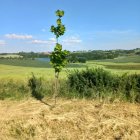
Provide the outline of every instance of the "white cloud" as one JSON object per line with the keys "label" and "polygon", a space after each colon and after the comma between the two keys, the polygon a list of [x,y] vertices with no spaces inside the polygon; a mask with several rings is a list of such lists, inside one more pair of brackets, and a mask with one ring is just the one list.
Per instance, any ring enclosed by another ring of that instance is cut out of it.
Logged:
{"label": "white cloud", "polygon": [[4,40],[0,40],[0,46],[2,46],[6,45],[6,42]]}
{"label": "white cloud", "polygon": [[11,39],[24,39],[22,40],[27,39],[32,39],[34,37],[32,35],[28,35],[14,34],[6,34],[5,37]]}
{"label": "white cloud", "polygon": [[56,43],[56,39],[54,38],[49,38],[49,41],[52,42]]}
{"label": "white cloud", "polygon": [[32,40],[31,43],[34,44],[48,44],[48,41],[42,40]]}
{"label": "white cloud", "polygon": [[65,40],[64,38],[62,42],[67,45],[69,45],[78,44],[82,42],[81,38],[80,40],[79,37],[73,36],[69,36],[71,37],[67,37]]}
{"label": "white cloud", "polygon": [[56,39],[55,38],[51,38],[47,40],[32,40],[31,43],[34,44],[45,44],[50,45],[56,43]]}

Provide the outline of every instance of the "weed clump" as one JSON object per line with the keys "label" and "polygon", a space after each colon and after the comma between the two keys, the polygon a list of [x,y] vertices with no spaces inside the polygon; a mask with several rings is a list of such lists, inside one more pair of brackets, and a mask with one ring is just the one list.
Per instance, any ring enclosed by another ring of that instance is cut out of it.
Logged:
{"label": "weed clump", "polygon": [[38,100],[42,100],[44,97],[43,93],[42,78],[41,77],[39,78],[35,77],[35,76],[32,72],[32,77],[30,78],[28,82],[28,86],[30,87],[32,97],[36,98]]}
{"label": "weed clump", "polygon": [[26,86],[26,82],[22,81],[18,81],[11,79],[2,79],[0,82],[0,100],[10,99],[19,100],[26,97],[26,98],[30,96],[29,91],[29,89],[27,85]]}

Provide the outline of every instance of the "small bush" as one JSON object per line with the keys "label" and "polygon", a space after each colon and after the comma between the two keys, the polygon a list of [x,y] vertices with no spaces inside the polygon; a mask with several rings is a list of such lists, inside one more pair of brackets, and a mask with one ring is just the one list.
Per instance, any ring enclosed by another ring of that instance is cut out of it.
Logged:
{"label": "small bush", "polygon": [[87,69],[82,71],[76,70],[72,71],[74,72],[69,73],[68,78],[69,85],[74,88],[80,92],[86,91],[84,90],[88,88],[93,88],[97,90],[100,90],[104,88],[105,87],[107,88],[108,87],[112,84],[112,80],[110,79],[112,79],[111,74],[107,71],[102,70],[104,69],[99,68],[97,69]]}
{"label": "small bush", "polygon": [[28,83],[28,87],[29,86],[31,91],[32,97],[36,98],[38,100],[42,100],[44,96],[43,93],[42,79],[43,78],[38,78],[34,76],[34,74],[31,75],[33,76],[29,79]]}
{"label": "small bush", "polygon": [[86,60],[88,60],[84,57],[78,57],[78,62],[81,63],[86,63]]}

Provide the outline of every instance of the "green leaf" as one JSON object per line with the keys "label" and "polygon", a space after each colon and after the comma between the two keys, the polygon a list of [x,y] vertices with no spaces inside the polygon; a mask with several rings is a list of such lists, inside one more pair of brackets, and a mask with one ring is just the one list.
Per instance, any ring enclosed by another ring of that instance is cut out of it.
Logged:
{"label": "green leaf", "polygon": [[52,24],[51,28],[51,32],[55,32],[55,28]]}
{"label": "green leaf", "polygon": [[57,25],[61,25],[61,23],[62,23],[60,18],[58,19],[57,20]]}
{"label": "green leaf", "polygon": [[57,10],[56,12],[56,16],[58,16],[60,18],[64,16],[64,11],[62,10]]}

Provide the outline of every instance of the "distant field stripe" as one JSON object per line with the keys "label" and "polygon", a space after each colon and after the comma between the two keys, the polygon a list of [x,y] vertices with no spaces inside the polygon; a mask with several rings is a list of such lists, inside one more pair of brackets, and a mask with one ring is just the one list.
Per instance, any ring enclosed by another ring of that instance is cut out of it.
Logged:
{"label": "distant field stripe", "polygon": [[129,70],[140,70],[140,65],[104,65],[106,68],[111,69],[116,69]]}
{"label": "distant field stripe", "polygon": [[119,57],[115,59],[110,59],[98,60],[94,60],[94,62],[107,62],[120,63],[140,63],[140,56],[136,55],[132,56],[127,56]]}

